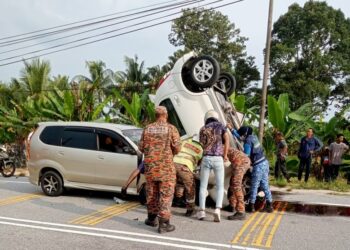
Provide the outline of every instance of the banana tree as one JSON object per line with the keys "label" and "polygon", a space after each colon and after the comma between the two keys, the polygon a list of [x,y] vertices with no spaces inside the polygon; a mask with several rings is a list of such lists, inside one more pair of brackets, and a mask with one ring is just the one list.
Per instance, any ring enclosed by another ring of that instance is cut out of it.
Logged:
{"label": "banana tree", "polygon": [[154,104],[150,101],[148,96],[149,94],[149,90],[144,91],[141,96],[135,92],[133,93],[130,103],[127,98],[128,97],[123,96],[119,91],[115,90],[114,89],[113,94],[116,99],[116,103],[120,105],[125,112],[118,111],[117,114],[122,122],[130,123],[136,126],[141,127],[155,119]]}
{"label": "banana tree", "polygon": [[258,112],[260,107],[256,105],[251,107],[248,107],[249,99],[250,98],[246,99],[246,96],[242,95],[236,95],[234,92],[229,98],[231,102],[235,107],[237,111],[244,113],[246,116],[246,122],[247,124],[251,124],[259,120]]}
{"label": "banana tree", "polygon": [[274,129],[279,131],[283,133],[286,139],[290,139],[294,136],[299,134],[309,123],[312,119],[317,113],[317,111],[314,111],[311,103],[307,103],[303,105],[298,109],[291,112],[289,104],[288,94],[281,94],[277,100],[272,96],[268,96],[268,121],[272,124]]}

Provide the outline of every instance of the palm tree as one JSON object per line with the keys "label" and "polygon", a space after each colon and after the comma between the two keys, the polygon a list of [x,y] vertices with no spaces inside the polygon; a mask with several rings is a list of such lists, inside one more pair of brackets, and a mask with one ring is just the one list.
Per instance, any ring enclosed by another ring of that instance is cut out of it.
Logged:
{"label": "palm tree", "polygon": [[30,62],[24,61],[24,67],[21,71],[20,75],[20,79],[12,79],[12,84],[17,87],[21,90],[25,92],[25,96],[33,98],[38,99],[42,96],[43,91],[45,91],[49,84],[49,76],[51,69],[49,61],[42,61],[39,59],[35,59]]}
{"label": "palm tree", "polygon": [[143,92],[144,88],[144,84],[148,82],[149,78],[148,74],[145,71],[144,60],[140,63],[138,62],[138,58],[136,54],[134,58],[125,57],[126,70],[124,71],[117,71],[115,75],[115,78],[116,82],[120,89],[122,94],[126,96],[130,101],[131,97],[130,93],[136,92],[141,93]]}
{"label": "palm tree", "polygon": [[97,94],[98,102],[102,102],[105,97],[111,93],[111,89],[114,85],[114,75],[113,71],[109,69],[105,69],[106,67],[105,63],[101,61],[90,61],[86,62],[86,64],[87,68],[88,67],[90,75],[90,80],[89,80],[93,86],[94,89]]}

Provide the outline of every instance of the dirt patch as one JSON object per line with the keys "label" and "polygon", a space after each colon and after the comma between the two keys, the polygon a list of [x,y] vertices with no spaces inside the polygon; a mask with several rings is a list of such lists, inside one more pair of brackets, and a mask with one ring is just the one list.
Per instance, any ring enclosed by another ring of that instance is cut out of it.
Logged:
{"label": "dirt patch", "polygon": [[24,167],[26,168],[16,168],[16,170],[14,176],[18,177],[22,177],[29,176],[29,173],[28,168]]}

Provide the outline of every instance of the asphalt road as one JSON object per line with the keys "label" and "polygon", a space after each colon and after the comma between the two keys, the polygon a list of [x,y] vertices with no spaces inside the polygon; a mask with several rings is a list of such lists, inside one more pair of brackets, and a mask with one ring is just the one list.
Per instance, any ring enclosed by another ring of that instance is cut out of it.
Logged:
{"label": "asphalt road", "polygon": [[[294,200],[290,196],[276,195],[275,209],[274,213],[270,214],[259,212],[252,214],[244,221],[229,221],[225,218],[231,213],[222,211],[222,221],[214,224],[209,210],[205,221],[198,221],[195,217],[189,218],[183,216],[185,210],[181,208],[173,208],[173,214],[172,223],[177,227],[176,231],[161,235],[156,232],[156,228],[152,228],[145,225],[146,209],[138,203],[136,197],[131,197],[123,204],[115,204],[113,200],[113,194],[109,193],[75,190],[68,191],[65,195],[58,197],[48,197],[43,195],[41,189],[30,184],[26,177],[18,178],[0,179],[0,249],[170,249],[338,249],[350,249],[350,216],[322,215],[295,213],[292,208]],[[342,197],[336,196],[335,200],[323,197],[322,202],[343,204],[342,212],[349,204],[349,197]],[[313,202],[317,203],[317,199],[313,198]]]}

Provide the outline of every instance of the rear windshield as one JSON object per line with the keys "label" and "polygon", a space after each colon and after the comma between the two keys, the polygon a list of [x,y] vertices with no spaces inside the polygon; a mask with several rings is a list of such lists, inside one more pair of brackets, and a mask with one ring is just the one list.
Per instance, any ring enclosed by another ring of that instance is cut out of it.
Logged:
{"label": "rear windshield", "polygon": [[60,144],[61,134],[63,130],[64,127],[60,126],[46,126],[40,135],[40,137],[39,137],[42,142],[46,144],[51,145],[59,146]]}
{"label": "rear windshield", "polygon": [[144,129],[124,129],[126,130],[122,130],[122,133],[127,137],[133,142],[137,145],[139,144],[143,130]]}

